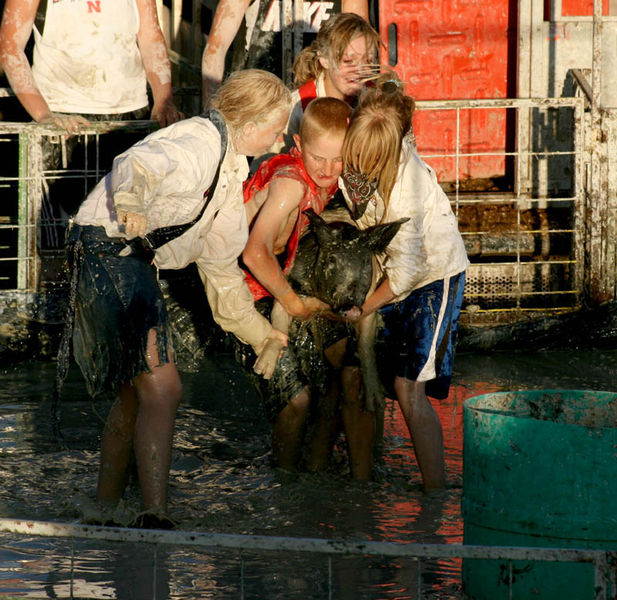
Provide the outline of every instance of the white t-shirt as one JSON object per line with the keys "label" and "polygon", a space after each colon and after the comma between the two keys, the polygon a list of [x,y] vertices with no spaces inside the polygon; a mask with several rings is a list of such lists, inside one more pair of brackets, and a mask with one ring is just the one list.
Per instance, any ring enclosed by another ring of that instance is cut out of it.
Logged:
{"label": "white t-shirt", "polygon": [[36,83],[52,111],[74,113],[115,114],[133,111],[147,106],[146,75],[137,43],[137,34],[140,26],[138,9],[135,0],[48,0],[43,35],[34,27],[35,44],[33,55],[33,72]]}

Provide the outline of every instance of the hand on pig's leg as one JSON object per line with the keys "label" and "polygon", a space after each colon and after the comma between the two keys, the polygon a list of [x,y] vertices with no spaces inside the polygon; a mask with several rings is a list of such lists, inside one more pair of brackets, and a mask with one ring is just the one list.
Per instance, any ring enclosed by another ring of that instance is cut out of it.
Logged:
{"label": "hand on pig's leg", "polygon": [[295,471],[299,460],[302,441],[310,400],[308,387],[304,387],[286,406],[278,415],[274,424],[272,439],[273,449],[273,461],[279,468],[290,471]]}
{"label": "hand on pig's leg", "polygon": [[329,310],[330,306],[314,296],[307,296],[299,297],[290,287],[289,291],[280,298],[280,304],[289,316],[301,320],[308,320],[315,314]]}

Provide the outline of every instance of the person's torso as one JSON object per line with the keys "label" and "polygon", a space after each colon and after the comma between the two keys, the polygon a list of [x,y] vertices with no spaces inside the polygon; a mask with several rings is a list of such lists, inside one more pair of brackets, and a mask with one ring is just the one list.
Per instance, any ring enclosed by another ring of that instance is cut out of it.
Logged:
{"label": "person's torso", "polygon": [[118,113],[132,111],[147,105],[146,80],[145,72],[137,43],[137,34],[140,26],[138,9],[135,0],[48,0],[42,34],[35,28],[35,44],[33,56],[33,72],[37,85],[53,111],[89,113]]}
{"label": "person's torso", "polygon": [[[199,116],[181,121],[151,134],[117,159],[138,153],[154,164],[162,162],[170,165],[170,171],[158,184],[154,195],[144,202],[143,211],[147,219],[147,231],[190,222],[199,215],[204,203],[204,194],[211,185],[218,163],[206,164],[199,149],[209,146],[220,148],[220,136],[210,121]],[[242,195],[242,183],[248,172],[245,156],[237,155],[229,145],[220,168],[218,182],[207,207],[198,222],[179,237],[159,248],[156,253],[157,265],[163,268],[181,268],[202,254],[220,257],[225,254],[227,246],[232,247],[231,238],[238,237],[240,250],[248,235]],[[84,201],[75,217],[75,222],[81,225],[104,226],[109,237],[121,237],[125,234],[119,229],[113,204],[112,177],[111,173],[102,179]],[[234,246],[230,254],[239,253]]]}
{"label": "person's torso", "polygon": [[[309,219],[304,213],[311,208],[317,215],[321,213],[337,189],[337,185],[328,190],[321,189],[310,178],[303,165],[299,152],[294,148],[290,154],[279,154],[261,165],[259,171],[250,178],[244,185],[244,193],[245,203],[250,202],[255,195],[267,193],[267,187],[275,178],[286,177],[297,181],[303,185],[304,193],[296,209],[290,212],[283,228],[275,241],[275,254],[279,255],[283,271],[287,272],[291,267],[296,253],[300,237],[309,224]],[[270,295],[251,274],[247,271],[246,279],[255,300]]]}
{"label": "person's torso", "polygon": [[[385,204],[378,194],[368,202],[364,215],[356,222],[362,230],[382,222],[391,222],[401,218],[408,218],[383,254],[378,257],[381,268],[387,274],[394,275],[392,269],[419,273],[411,289],[417,289],[432,282],[464,271],[469,264],[462,237],[458,229],[457,219],[451,208],[449,199],[439,184],[433,170],[420,158],[410,144],[403,149],[397,180],[391,193],[387,211],[384,219]],[[416,239],[421,235],[420,247],[410,240]],[[345,194],[349,206],[350,201]]]}

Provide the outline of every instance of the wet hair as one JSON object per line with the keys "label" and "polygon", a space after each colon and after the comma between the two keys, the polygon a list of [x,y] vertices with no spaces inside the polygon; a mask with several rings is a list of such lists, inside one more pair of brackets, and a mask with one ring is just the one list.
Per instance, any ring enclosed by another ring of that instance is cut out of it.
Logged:
{"label": "wet hair", "polygon": [[238,132],[248,123],[252,122],[261,126],[272,123],[279,115],[279,111],[291,108],[291,93],[280,78],[269,72],[257,69],[247,69],[231,73],[211,100],[211,106],[221,112],[232,131]]}
{"label": "wet hair", "polygon": [[299,86],[308,81],[315,79],[325,70],[321,63],[318,58],[323,57],[338,64],[343,56],[347,47],[351,41],[361,36],[365,38],[370,61],[373,59],[381,43],[379,35],[367,20],[353,13],[340,13],[332,16],[322,24],[315,39],[308,47],[304,48],[296,58],[293,65],[294,83]]}
{"label": "wet hair", "polygon": [[377,189],[386,206],[385,217],[390,197],[398,172],[402,140],[405,135],[411,131],[412,117],[415,104],[410,96],[405,95],[402,83],[391,73],[377,81],[376,86],[364,90],[360,96],[357,107],[352,113],[343,148],[344,167],[361,174],[368,181],[377,182]]}
{"label": "wet hair", "polygon": [[312,100],[308,105],[302,117],[299,134],[302,141],[309,141],[313,140],[317,137],[324,135],[334,136],[339,135],[344,136],[347,129],[350,115],[352,110],[350,106],[347,102],[331,97],[320,97]]}

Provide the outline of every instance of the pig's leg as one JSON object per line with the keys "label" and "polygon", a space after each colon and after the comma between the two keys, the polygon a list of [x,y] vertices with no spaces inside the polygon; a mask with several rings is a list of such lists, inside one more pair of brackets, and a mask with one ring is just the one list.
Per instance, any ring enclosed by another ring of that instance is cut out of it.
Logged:
{"label": "pig's leg", "polygon": [[414,448],[416,457],[422,476],[425,491],[444,488],[445,484],[445,475],[443,437],[442,427],[439,418],[426,395],[424,382],[418,382],[397,376],[394,382],[394,387],[399,405],[404,416]]}
{"label": "pig's leg", "polygon": [[318,400],[316,421],[313,427],[308,445],[308,454],[306,462],[307,469],[312,472],[318,472],[323,470],[327,467],[339,429],[339,398],[341,390],[340,379],[347,338],[338,341],[325,350],[325,357],[333,368],[329,376],[328,390],[325,396]]}
{"label": "pig's leg", "polygon": [[289,325],[291,321],[291,317],[289,315],[278,301],[274,301],[274,302],[271,314],[271,322],[274,327],[285,334],[289,334]]}
{"label": "pig's leg", "polygon": [[383,439],[385,402],[384,394],[379,377],[376,361],[375,348],[376,324],[376,317],[374,313],[359,321],[357,328],[358,342],[358,352],[365,395],[365,407],[369,410],[374,412],[376,425],[374,441],[374,448],[376,456],[380,456]]}
{"label": "pig's leg", "polygon": [[372,453],[375,430],[375,412],[365,410],[361,394],[362,373],[360,367],[348,366],[342,370],[342,405],[341,410],[343,425],[348,446],[350,468],[354,479],[361,481],[366,481],[370,479],[372,468]]}

